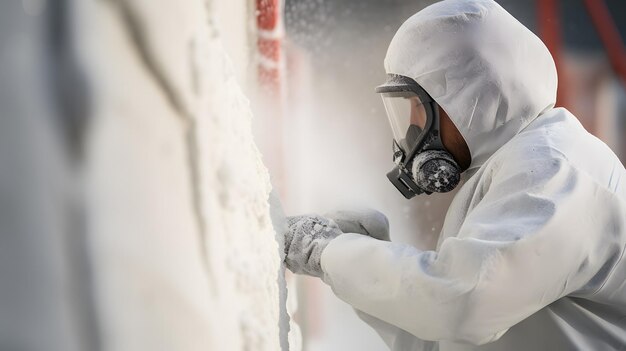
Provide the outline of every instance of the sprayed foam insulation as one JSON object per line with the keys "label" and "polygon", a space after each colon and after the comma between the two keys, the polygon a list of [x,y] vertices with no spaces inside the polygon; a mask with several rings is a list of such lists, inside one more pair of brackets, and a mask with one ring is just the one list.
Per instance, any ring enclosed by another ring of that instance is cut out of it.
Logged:
{"label": "sprayed foam insulation", "polygon": [[[0,349],[61,351],[140,350],[298,350],[297,334],[290,333],[280,243],[276,239],[285,228],[278,203],[271,207],[268,202],[271,185],[250,130],[252,115],[212,21],[215,4],[231,5],[233,0],[32,0],[0,2],[0,85],[1,116],[0,121],[0,256]],[[243,32],[228,37],[243,39],[248,28],[238,28]],[[232,11],[232,15],[249,16],[245,11]],[[236,23],[249,23],[241,17]]]}

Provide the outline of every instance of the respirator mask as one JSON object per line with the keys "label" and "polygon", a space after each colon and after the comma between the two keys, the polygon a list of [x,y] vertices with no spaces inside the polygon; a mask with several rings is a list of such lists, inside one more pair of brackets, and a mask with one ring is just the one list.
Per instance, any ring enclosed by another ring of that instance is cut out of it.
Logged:
{"label": "respirator mask", "polygon": [[401,75],[389,74],[388,79],[384,84],[376,88],[376,92],[381,94],[393,133],[393,160],[396,165],[387,176],[394,186],[408,199],[423,193],[430,194],[434,192],[442,193],[450,191],[456,187],[460,180],[461,169],[450,153],[444,147],[440,137],[440,123],[439,108],[437,104],[424,89],[412,79]]}

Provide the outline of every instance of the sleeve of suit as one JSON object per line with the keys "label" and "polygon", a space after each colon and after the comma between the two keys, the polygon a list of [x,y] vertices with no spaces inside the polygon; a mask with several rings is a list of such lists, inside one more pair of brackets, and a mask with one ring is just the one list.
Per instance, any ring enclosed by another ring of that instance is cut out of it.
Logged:
{"label": "sleeve of suit", "polygon": [[573,167],[564,158],[523,160],[496,170],[484,196],[468,215],[458,234],[444,240],[437,251],[421,251],[408,245],[383,241],[357,234],[344,234],[333,240],[322,254],[321,261],[325,282],[330,285],[337,296],[364,313],[379,320],[384,335],[386,326],[395,326],[423,340],[448,340],[479,345],[496,340],[511,327],[554,301],[573,292],[590,292],[596,289],[610,269],[621,248],[617,241],[607,240],[616,229],[622,208],[614,205],[613,194],[594,183],[587,175]]}

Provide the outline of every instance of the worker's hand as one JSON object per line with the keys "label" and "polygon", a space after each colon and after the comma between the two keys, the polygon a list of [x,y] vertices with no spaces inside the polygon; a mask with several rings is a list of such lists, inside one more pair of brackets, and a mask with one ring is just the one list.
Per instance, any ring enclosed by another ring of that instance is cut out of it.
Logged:
{"label": "worker's hand", "polygon": [[287,268],[294,273],[305,274],[321,278],[323,274],[321,267],[320,260],[322,252],[330,241],[342,233],[338,226],[331,220],[315,215],[298,216],[288,217],[287,220],[289,229],[286,234],[284,242],[285,254],[285,261]]}
{"label": "worker's hand", "polygon": [[366,235],[381,240],[390,241],[389,228],[389,222],[386,216],[381,212],[371,209],[360,209],[356,210],[344,210],[332,212],[325,215],[325,217],[330,219],[336,223],[340,230],[344,233],[354,233]]}

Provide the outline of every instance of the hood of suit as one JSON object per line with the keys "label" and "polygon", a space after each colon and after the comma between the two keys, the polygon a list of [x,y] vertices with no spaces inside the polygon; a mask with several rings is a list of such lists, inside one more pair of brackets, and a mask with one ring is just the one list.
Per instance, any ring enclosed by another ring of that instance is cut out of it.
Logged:
{"label": "hood of suit", "polygon": [[472,158],[470,169],[480,167],[489,157],[510,140],[539,115],[553,107],[556,101],[557,75],[553,58],[541,40],[493,0],[445,0],[427,7],[410,18],[400,27],[391,42],[385,60],[386,73],[410,77],[423,87],[447,113],[468,144]]}

